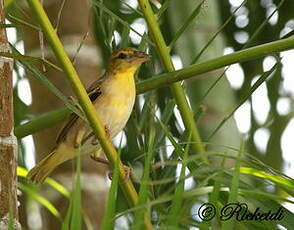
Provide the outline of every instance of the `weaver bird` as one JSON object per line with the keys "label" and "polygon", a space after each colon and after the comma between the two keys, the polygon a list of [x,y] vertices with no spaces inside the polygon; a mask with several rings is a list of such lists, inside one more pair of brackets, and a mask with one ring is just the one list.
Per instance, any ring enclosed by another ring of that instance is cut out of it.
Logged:
{"label": "weaver bird", "polygon": [[[136,71],[143,62],[149,60],[149,56],[145,53],[132,48],[125,48],[115,51],[111,56],[105,74],[91,85],[87,91],[90,99],[94,105],[98,115],[105,128],[106,135],[111,139],[117,135],[125,126],[131,114],[134,105],[136,92],[135,87],[134,75]],[[34,168],[30,170],[27,177],[31,181],[35,183],[42,183],[46,178],[57,166],[66,161],[75,157],[81,150],[81,153],[88,153],[95,158],[99,157],[102,151],[98,141],[91,128],[86,122],[77,115],[72,113],[68,122],[61,131],[57,139],[56,144],[52,152],[37,164]]]}

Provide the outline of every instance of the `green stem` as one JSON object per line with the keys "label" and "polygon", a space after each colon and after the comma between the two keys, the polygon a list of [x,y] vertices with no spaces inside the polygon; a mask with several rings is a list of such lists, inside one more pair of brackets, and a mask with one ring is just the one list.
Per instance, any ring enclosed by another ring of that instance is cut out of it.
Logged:
{"label": "green stem", "polygon": [[[288,38],[277,41],[253,47],[246,49],[201,63],[199,64],[195,64],[180,70],[152,77],[149,79],[141,82],[136,85],[137,94],[141,94],[151,90],[166,86],[172,83],[194,77],[194,78],[198,75],[220,68],[236,63],[247,61],[265,56],[270,54],[287,50],[294,48],[294,38]],[[30,121],[22,125],[17,126],[14,131],[16,136],[19,138],[21,138],[34,133],[40,131],[53,125],[64,120],[66,116],[62,112],[63,109],[48,113]],[[69,110],[65,108],[64,110]]]}
{"label": "green stem", "polygon": [[14,132],[16,136],[16,137],[21,138],[35,133],[46,128],[48,128],[60,122],[64,121],[68,117],[71,112],[71,110],[70,109],[66,107],[55,111],[49,112],[38,117],[24,124],[15,127]]}
{"label": "green stem", "polygon": [[[199,134],[197,126],[194,119],[192,110],[190,108],[184,92],[179,82],[171,84],[171,89],[174,96],[181,115],[186,129],[192,134],[192,144],[193,150],[197,153],[203,153],[205,152],[203,144],[201,142],[201,138]],[[160,57],[165,67],[168,72],[172,72],[175,70],[169,52],[169,48],[166,44],[157,22],[157,18],[153,12],[148,0],[138,0],[143,13],[148,25],[149,30],[152,36]],[[208,161],[206,157],[202,157],[202,160],[206,162]]]}
{"label": "green stem", "polygon": [[238,63],[255,59],[278,52],[288,50],[294,48],[294,38],[292,37],[290,38],[284,39],[277,41],[272,42],[257,46],[242,50],[210,60],[197,64],[192,65],[183,69],[169,73],[159,75],[143,81],[137,85],[137,93],[141,93],[149,91],[158,88],[162,87],[175,82],[185,80],[194,76],[201,74],[221,68],[235,63]]}
{"label": "green stem", "polygon": [[95,109],[89,98],[83,85],[78,75],[66,53],[63,46],[56,33],[39,0],[28,0],[28,2],[34,13],[35,13],[44,33],[54,52],[69,80],[82,108],[98,139],[109,161],[112,168],[114,168],[115,163],[117,160],[119,164],[120,184],[122,189],[128,201],[131,206],[136,205],[138,201],[138,196],[136,191],[131,181],[130,180],[124,181],[125,176],[125,171],[116,151],[111,142],[107,137],[103,126],[100,121],[98,117]]}

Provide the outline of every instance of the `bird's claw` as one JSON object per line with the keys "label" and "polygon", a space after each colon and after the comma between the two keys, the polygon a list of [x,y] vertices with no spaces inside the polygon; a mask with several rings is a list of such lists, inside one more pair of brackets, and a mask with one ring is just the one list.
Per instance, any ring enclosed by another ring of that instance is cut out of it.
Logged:
{"label": "bird's claw", "polygon": [[92,160],[97,161],[97,162],[105,164],[109,166],[109,161],[100,157],[98,157],[93,154],[90,155],[90,156]]}
{"label": "bird's claw", "polygon": [[[124,177],[123,182],[127,182],[130,178],[131,174],[132,176],[132,171],[131,167],[129,167],[125,165],[123,165],[123,166],[125,170],[125,179]],[[105,164],[109,166],[109,161],[104,159],[100,157],[98,157],[92,154],[91,156],[90,154],[91,159],[93,159],[93,160],[98,162],[101,163]],[[111,181],[113,177],[113,172],[109,172],[108,175],[108,177]]]}
{"label": "bird's claw", "polygon": [[[124,184],[126,182],[130,179],[130,177],[132,174],[132,169],[129,167],[125,165],[123,165],[123,166],[125,170],[125,177],[123,179]],[[113,177],[113,172],[109,172],[108,175],[108,177],[111,181]]]}

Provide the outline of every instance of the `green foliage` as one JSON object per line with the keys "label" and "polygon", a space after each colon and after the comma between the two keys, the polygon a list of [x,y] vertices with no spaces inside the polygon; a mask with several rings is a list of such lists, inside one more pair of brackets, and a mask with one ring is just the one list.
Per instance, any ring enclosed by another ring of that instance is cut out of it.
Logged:
{"label": "green foliage", "polygon": [[43,206],[51,213],[60,220],[61,216],[59,212],[50,201],[45,198],[36,192],[35,189],[30,186],[25,185],[21,183],[18,183],[18,187],[24,192],[25,192],[33,199],[37,201]]}
{"label": "green foliage", "polygon": [[73,187],[70,199],[69,208],[68,207],[67,213],[64,220],[62,224],[62,230],[74,229],[77,230],[82,229],[82,217],[81,196],[81,168],[80,151],[77,158],[76,176],[73,185]]}
{"label": "green foliage", "polygon": [[[116,210],[116,201],[118,196],[119,178],[119,171],[118,162],[116,162],[113,174],[111,185],[109,191],[109,195],[108,200],[106,205],[106,209],[104,215],[103,221],[101,227],[102,230],[109,230],[114,228],[114,218]],[[120,150],[119,153],[120,155]]]}

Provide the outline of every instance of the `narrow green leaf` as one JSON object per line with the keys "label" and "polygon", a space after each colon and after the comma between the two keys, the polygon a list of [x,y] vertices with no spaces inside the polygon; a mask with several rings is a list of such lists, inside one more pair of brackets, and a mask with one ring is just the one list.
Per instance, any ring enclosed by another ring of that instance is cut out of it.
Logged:
{"label": "narrow green leaf", "polygon": [[[217,173],[217,175],[214,182],[214,187],[212,188],[214,188],[212,193],[209,199],[210,203],[211,203],[215,205],[216,205],[218,200],[219,200],[219,195],[221,194],[219,194],[221,190],[221,186],[223,174],[224,174],[222,169],[219,169]],[[221,164],[221,168],[223,168],[225,163],[225,159],[224,157]]]}
{"label": "narrow green leaf", "polygon": [[130,43],[130,38],[129,33],[130,35],[130,29],[126,27],[124,27],[122,32],[122,36],[121,47],[128,47]]}
{"label": "narrow green leaf", "polygon": [[19,54],[11,53],[0,52],[0,56],[12,58],[16,60],[20,60],[35,61],[40,61],[40,59],[35,57],[27,56]]}
{"label": "narrow green leaf", "polygon": [[270,174],[260,170],[253,168],[246,168],[242,167],[241,169],[240,167],[240,172],[244,174],[252,175],[257,177],[267,179],[273,182],[282,186],[288,187],[290,189],[294,190],[294,180],[290,178],[283,177],[278,175],[270,175]]}
{"label": "narrow green leaf", "polygon": [[25,26],[26,26],[32,29],[37,31],[41,31],[41,28],[37,26],[25,21],[22,19],[16,17],[10,14],[8,14],[7,17],[7,19],[17,25],[19,24]]}
{"label": "narrow green leaf", "polygon": [[229,203],[236,202],[237,200],[237,196],[239,184],[240,176],[241,157],[244,150],[244,142],[242,139],[241,143],[240,148],[237,159],[236,160],[236,165],[234,169],[234,172],[231,185],[230,191],[230,195],[228,201]]}
{"label": "narrow green leaf", "polygon": [[[77,109],[60,90],[55,87],[38,69],[29,63],[24,61],[25,60],[18,60],[35,78],[40,81],[52,92],[61,100],[62,100],[65,105],[71,110],[81,117],[83,120],[84,118],[82,111]],[[14,48],[12,50],[18,54],[21,54]]]}
{"label": "narrow green leaf", "polygon": [[[115,162],[115,166],[114,168],[113,175],[110,188],[108,194],[108,200],[106,204],[106,208],[104,214],[103,220],[101,226],[101,230],[110,230],[114,229],[114,220],[116,208],[117,195],[119,182],[119,171],[118,162]],[[119,148],[118,152],[119,156],[121,152],[121,148]]]}
{"label": "narrow green leaf", "polygon": [[281,39],[285,39],[290,37],[294,35],[294,30],[292,30],[286,34],[282,37],[281,38]]}
{"label": "narrow green leaf", "polygon": [[74,183],[73,191],[72,195],[73,203],[72,210],[71,225],[71,229],[77,230],[82,229],[82,216],[81,197],[81,153],[80,148],[76,160],[77,164],[76,169],[76,175]]}
{"label": "narrow green leaf", "polygon": [[197,55],[193,59],[191,63],[192,64],[196,63],[199,59],[201,56],[210,45],[215,39],[222,31],[227,24],[234,18],[235,18],[235,14],[240,8],[246,4],[247,0],[244,0],[232,13],[230,17],[224,22],[216,32],[209,40]]}
{"label": "narrow green leaf", "polygon": [[142,17],[143,16],[142,12],[141,12],[135,8],[134,8],[127,3],[123,1],[125,0],[120,0],[121,4],[125,5],[125,6],[131,10],[132,12],[136,12],[138,15]]}
{"label": "narrow green leaf", "polygon": [[78,230],[82,229],[82,216],[81,195],[81,182],[80,178],[81,174],[81,165],[80,154],[81,152],[79,147],[78,155],[76,159],[76,172],[75,179],[72,186],[72,192],[71,194],[69,208],[68,208],[66,216],[62,224],[62,230]]}
{"label": "narrow green leaf", "polygon": [[1,28],[12,28],[17,26],[14,24],[9,23],[11,24],[2,24],[1,22],[0,27]]}
{"label": "narrow green leaf", "polygon": [[[236,165],[234,169],[234,173],[233,176],[230,190],[229,194],[228,203],[234,203],[238,202],[238,194],[240,175],[241,158],[243,151],[244,153],[244,142],[242,139],[241,143],[240,148],[238,155],[238,157],[235,163]],[[235,220],[232,218],[224,222],[223,227],[224,230],[229,230],[234,229],[234,224]]]}
{"label": "narrow green leaf", "polygon": [[25,61],[37,61],[48,66],[53,68],[57,70],[58,71],[63,72],[63,70],[59,67],[51,62],[45,59],[38,57],[34,57],[26,55],[22,55],[12,44],[10,44],[11,50],[12,48],[13,53],[0,53],[0,56],[10,57],[16,60]]}
{"label": "narrow green leaf", "polygon": [[145,219],[148,218],[150,210],[149,209],[148,205],[146,205],[149,195],[149,187],[148,183],[150,176],[151,162],[154,150],[155,130],[153,126],[151,126],[150,129],[148,138],[147,153],[145,156],[144,171],[142,181],[140,186],[139,195],[139,199],[138,206],[143,205],[144,205],[144,208],[140,209],[136,212],[135,213],[133,229],[135,230],[139,230],[143,228],[145,223]]}
{"label": "narrow green leaf", "polygon": [[51,202],[42,196],[40,195],[34,190],[29,186],[25,185],[24,184],[19,182],[18,185],[19,189],[25,192],[26,193],[41,204],[43,206],[51,213],[60,220],[61,220],[61,216],[59,212],[54,206]]}
{"label": "narrow green leaf", "polygon": [[[46,178],[45,182],[61,194],[67,198],[71,197],[70,196],[70,194],[68,190],[58,182],[53,179],[48,177],[49,178]],[[22,177],[26,177],[28,172],[25,168],[18,166],[17,169],[17,176]]]}
{"label": "narrow green leaf", "polygon": [[15,230],[14,225],[15,224],[18,224],[14,222],[17,220],[16,219],[15,220],[13,216],[13,212],[12,208],[9,209],[8,224],[8,230]]}
{"label": "narrow green leaf", "polygon": [[[167,104],[165,106],[164,111],[163,111],[161,116],[160,119],[164,126],[167,126],[170,121],[171,118],[174,112],[174,109],[176,104],[174,99],[170,100],[169,100]],[[155,146],[158,147],[162,146],[163,143],[164,145],[165,136],[163,131],[161,127],[161,125],[159,125],[156,130],[156,135]]]}
{"label": "narrow green leaf", "polygon": [[[172,144],[174,146],[177,157],[179,157],[183,159],[183,152],[184,152],[181,145],[178,143],[176,141],[173,137],[169,131],[167,126],[159,119],[154,115],[157,119],[157,120],[166,136],[167,136],[169,140]],[[197,155],[195,155],[192,157],[190,158],[192,159],[190,162],[188,158],[187,160],[188,164],[187,165],[188,169],[193,172],[195,170],[199,167],[197,165],[195,162],[196,159],[200,159],[208,155],[205,153],[197,153]],[[185,132],[183,135],[183,139],[187,139],[188,137],[188,132]]]}
{"label": "narrow green leaf", "polygon": [[168,46],[169,46],[170,49],[172,49],[176,42],[189,26],[198,15],[200,11],[203,4],[206,0],[202,0],[196,7],[191,14],[183,24],[182,26],[176,33],[173,37],[173,39]]}
{"label": "narrow green leaf", "polygon": [[63,11],[66,0],[62,0],[58,13],[56,22],[56,26],[55,27],[56,31],[58,31],[58,28],[60,24],[61,14],[62,16],[62,11]]}
{"label": "narrow green leaf", "polygon": [[75,53],[73,58],[72,59],[73,64],[75,64],[76,58],[79,53],[81,49],[84,44],[85,41],[89,34],[89,32],[86,32],[83,37],[79,44],[79,45]]}
{"label": "narrow green leaf", "polygon": [[67,208],[67,213],[63,222],[62,221],[62,225],[61,230],[70,230],[70,218],[72,214],[72,202],[71,200],[73,199],[70,199],[70,203],[68,209]]}
{"label": "narrow green leaf", "polygon": [[141,131],[142,131],[143,127],[148,123],[147,118],[148,120],[148,116],[150,112],[150,110],[153,108],[150,108],[150,103],[152,95],[153,94],[147,94],[145,98],[144,97],[144,101],[145,99],[143,107],[140,114],[138,125],[138,130]]}
{"label": "narrow green leaf", "polygon": [[176,186],[175,193],[173,197],[171,207],[169,211],[169,213],[167,217],[167,226],[176,227],[178,227],[179,223],[180,214],[182,210],[183,195],[185,190],[184,191],[185,179],[185,172],[187,164],[187,161],[190,144],[191,139],[191,135],[189,135],[188,142],[188,143],[183,154],[182,166],[180,174],[179,182]]}
{"label": "narrow green leaf", "polygon": [[46,177],[45,183],[49,185],[65,197],[69,199],[70,197],[70,192],[63,186],[58,182],[55,180],[49,177],[47,179]]}
{"label": "narrow green leaf", "polygon": [[242,48],[243,49],[244,49],[250,46],[250,45],[254,40],[257,36],[258,35],[259,35],[266,26],[271,18],[276,14],[283,4],[284,4],[285,0],[281,0],[276,8],[272,12],[258,27],[254,32],[253,34],[245,44]]}
{"label": "narrow green leaf", "polygon": [[267,78],[271,76],[271,75],[280,64],[281,63],[277,63],[268,71],[263,73],[261,76],[247,92],[242,96],[240,101],[238,105],[224,118],[210,135],[208,138],[209,141],[217,132],[226,122],[226,121],[230,119],[231,117],[239,107],[241,107],[244,102],[248,99],[259,86],[266,81]]}
{"label": "narrow green leaf", "polygon": [[158,19],[161,17],[168,8],[169,4],[169,0],[165,0],[162,5],[160,9],[159,10],[156,15]]}
{"label": "narrow green leaf", "polygon": [[294,201],[289,197],[290,199],[285,198],[280,196],[280,195],[271,194],[267,192],[258,191],[242,189],[239,189],[238,194],[244,196],[244,198],[248,198],[250,197],[254,199],[266,199],[275,200],[277,202],[286,202],[290,204],[294,204]]}
{"label": "narrow green leaf", "polygon": [[[92,1],[93,5],[98,7],[104,12],[111,16],[112,18],[116,20],[124,26],[126,27],[138,35],[138,36],[143,37],[143,35],[138,32],[129,25],[129,23],[128,23],[122,19],[110,10],[103,5],[103,3],[98,0],[94,0]],[[151,39],[147,39],[148,43],[152,45],[153,43],[149,40]]]}

